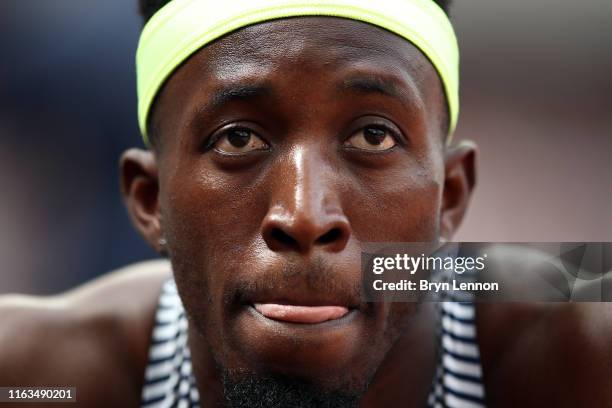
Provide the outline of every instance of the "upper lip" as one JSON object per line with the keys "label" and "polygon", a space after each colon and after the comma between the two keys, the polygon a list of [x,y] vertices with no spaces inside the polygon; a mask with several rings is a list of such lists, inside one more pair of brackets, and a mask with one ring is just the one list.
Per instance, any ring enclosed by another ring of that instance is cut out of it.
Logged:
{"label": "upper lip", "polygon": [[246,294],[242,300],[242,304],[274,304],[300,306],[341,306],[351,309],[358,308],[360,304],[359,298],[355,298],[354,294],[346,293],[326,293],[316,292],[309,290],[298,290],[295,288],[288,289],[284,288],[277,290],[272,290],[268,289],[254,293]]}
{"label": "upper lip", "polygon": [[337,260],[333,261],[322,258],[316,258],[305,262],[301,259],[284,259],[279,262],[268,262],[264,268],[260,269],[255,264],[248,274],[237,274],[232,276],[233,284],[225,288],[228,290],[226,300],[234,304],[234,306],[260,304],[277,304],[299,306],[342,306],[350,309],[361,308],[364,304],[361,300],[361,285],[359,269],[359,265],[349,262],[342,262],[341,267]]}

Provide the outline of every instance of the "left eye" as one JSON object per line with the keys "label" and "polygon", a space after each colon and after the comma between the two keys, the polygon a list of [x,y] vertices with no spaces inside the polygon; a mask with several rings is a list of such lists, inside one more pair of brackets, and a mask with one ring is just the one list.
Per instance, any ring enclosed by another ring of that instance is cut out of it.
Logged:
{"label": "left eye", "polygon": [[256,133],[249,129],[242,128],[228,129],[217,141],[213,146],[216,151],[226,154],[236,154],[247,153],[258,150],[266,150],[269,146]]}
{"label": "left eye", "polygon": [[397,145],[396,141],[389,131],[383,128],[370,126],[362,129],[357,132],[345,141],[344,145],[349,147],[371,151],[385,151],[390,149]]}

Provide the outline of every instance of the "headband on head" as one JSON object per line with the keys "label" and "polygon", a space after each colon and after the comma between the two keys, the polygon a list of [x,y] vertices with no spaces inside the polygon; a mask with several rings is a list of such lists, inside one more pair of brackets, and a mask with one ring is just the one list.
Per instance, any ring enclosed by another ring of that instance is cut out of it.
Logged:
{"label": "headband on head", "polygon": [[149,144],[147,133],[148,116],[155,98],[164,83],[176,68],[202,47],[237,29],[261,22],[290,17],[309,16],[325,16],[345,18],[365,22],[383,28],[404,38],[419,48],[435,67],[442,81],[450,114],[449,142],[457,124],[459,109],[459,52],[456,38],[452,25],[443,10],[431,0],[225,0],[220,2],[211,0],[172,0],[155,14],[145,26],[141,35],[136,57],[139,125],[145,144]]}

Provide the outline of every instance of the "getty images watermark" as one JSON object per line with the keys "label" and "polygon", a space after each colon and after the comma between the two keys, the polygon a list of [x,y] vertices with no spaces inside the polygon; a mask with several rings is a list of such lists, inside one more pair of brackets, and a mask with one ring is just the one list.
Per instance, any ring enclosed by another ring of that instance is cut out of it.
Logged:
{"label": "getty images watermark", "polygon": [[386,301],[401,302],[458,300],[496,302],[536,301],[565,302],[571,301],[600,302],[612,301],[612,243],[402,243],[373,243],[367,245],[362,254],[362,295],[365,301],[373,302]]}

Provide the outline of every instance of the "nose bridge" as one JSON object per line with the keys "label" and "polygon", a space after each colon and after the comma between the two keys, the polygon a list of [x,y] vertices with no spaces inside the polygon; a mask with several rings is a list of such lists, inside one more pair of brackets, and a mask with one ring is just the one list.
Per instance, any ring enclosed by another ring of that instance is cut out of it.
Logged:
{"label": "nose bridge", "polygon": [[318,215],[322,215],[326,209],[326,201],[330,201],[333,193],[330,189],[329,180],[325,180],[324,170],[327,166],[318,154],[314,152],[309,152],[305,149],[296,149],[291,160],[291,165],[295,170],[295,181],[291,187],[293,187],[293,217],[297,219],[305,218],[303,221],[315,222]]}
{"label": "nose bridge", "polygon": [[301,252],[309,252],[315,247],[319,246],[331,251],[338,251],[343,249],[350,234],[350,227],[343,211],[334,183],[331,170],[323,154],[314,146],[301,146],[294,148],[282,163],[271,200],[269,212],[263,221],[262,232],[269,247],[274,250],[291,250]]}

